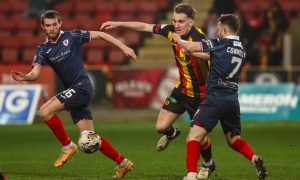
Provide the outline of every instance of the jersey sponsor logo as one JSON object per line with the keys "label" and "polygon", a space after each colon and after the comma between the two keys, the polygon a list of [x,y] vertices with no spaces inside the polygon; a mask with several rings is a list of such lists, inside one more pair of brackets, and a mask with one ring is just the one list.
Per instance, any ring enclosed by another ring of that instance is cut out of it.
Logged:
{"label": "jersey sponsor logo", "polygon": [[39,97],[42,89],[40,85],[1,85],[0,92],[0,124],[31,124],[33,121]]}
{"label": "jersey sponsor logo", "polygon": [[64,47],[65,46],[68,46],[69,44],[69,40],[67,39],[66,38],[63,42]]}

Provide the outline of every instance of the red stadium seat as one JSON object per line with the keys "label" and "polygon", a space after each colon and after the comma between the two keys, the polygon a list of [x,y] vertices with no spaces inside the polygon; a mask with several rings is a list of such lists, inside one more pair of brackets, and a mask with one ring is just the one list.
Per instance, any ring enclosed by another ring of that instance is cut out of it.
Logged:
{"label": "red stadium seat", "polygon": [[86,13],[91,14],[95,13],[96,9],[96,3],[92,2],[94,1],[88,0],[76,0],[74,5],[75,7],[75,9],[74,9],[76,13]]}
{"label": "red stadium seat", "polygon": [[36,49],[34,48],[24,48],[22,52],[22,63],[28,64],[32,64],[34,56],[36,52]]}
{"label": "red stadium seat", "polygon": [[12,64],[17,62],[18,58],[18,50],[13,48],[3,48],[2,51],[1,63],[6,64]]}
{"label": "red stadium seat", "polygon": [[0,31],[7,30],[11,31],[15,30],[17,25],[15,21],[11,19],[8,19],[1,21],[0,26]]}
{"label": "red stadium seat", "polygon": [[86,56],[86,63],[89,64],[99,64],[103,62],[103,56],[104,54],[102,50],[100,49],[89,49],[88,51],[87,49]]}
{"label": "red stadium seat", "polygon": [[17,24],[19,31],[32,31],[32,32],[36,30],[38,26],[38,20],[34,18],[29,18],[31,19],[25,18],[23,19],[22,20],[22,21],[17,23]]}
{"label": "red stadium seat", "polygon": [[131,46],[132,45],[138,45],[140,41],[140,33],[136,31],[126,30],[128,31],[126,31],[121,35],[124,39],[124,43],[127,45]]}
{"label": "red stadium seat", "polygon": [[115,12],[116,8],[116,1],[114,0],[101,0],[98,2],[97,0],[96,9],[96,13],[97,15],[112,14]]}
{"label": "red stadium seat", "polygon": [[2,39],[2,41],[0,45],[3,48],[13,48],[17,49],[21,47],[22,43],[21,44],[21,40],[18,36],[14,36],[13,35],[6,37]]}
{"label": "red stadium seat", "polygon": [[136,13],[137,9],[138,9],[137,4],[135,1],[136,0],[121,0],[123,1],[118,1],[117,5],[117,9],[118,13],[128,13],[132,14]]}
{"label": "red stadium seat", "polygon": [[138,21],[147,23],[152,24],[156,23],[155,22],[155,18],[154,15],[150,13],[146,13],[146,14],[141,12],[136,16],[138,17],[136,17]]}
{"label": "red stadium seat", "polygon": [[160,7],[159,8],[159,3],[153,3],[152,1],[144,0],[137,0],[136,2],[138,7],[137,7],[139,12],[142,13],[149,13],[153,15],[155,15],[156,12],[158,12]]}
{"label": "red stadium seat", "polygon": [[70,15],[73,11],[74,5],[73,7],[73,2],[63,2],[56,4],[53,9],[57,11],[62,15],[67,15],[71,16]]}
{"label": "red stadium seat", "polygon": [[91,41],[86,45],[88,49],[98,49],[99,51],[105,48],[109,47],[109,43],[108,43],[103,40],[93,40]]}
{"label": "red stadium seat", "polygon": [[120,13],[114,17],[113,20],[120,21],[135,21],[136,19],[135,15],[132,13],[122,13],[118,12]]}
{"label": "red stadium seat", "polygon": [[12,8],[12,11],[17,12],[23,12],[28,9],[29,5],[29,4],[28,0],[11,0],[7,2],[11,3],[10,4]]}
{"label": "red stadium seat", "polygon": [[100,29],[101,23],[96,19],[90,19],[90,20],[85,22],[80,25],[80,29],[81,28],[85,30],[90,30],[99,31]]}
{"label": "red stadium seat", "polygon": [[10,3],[9,3],[5,1],[0,1],[0,10],[1,14],[8,14],[12,9]]}
{"label": "red stadium seat", "polygon": [[40,34],[37,36],[29,37],[25,37],[21,39],[22,41],[21,40],[22,44],[22,47],[29,48],[34,48],[41,44],[41,43],[45,42],[46,37],[45,36],[44,34]]}
{"label": "red stadium seat", "polygon": [[109,62],[111,62],[113,64],[125,64],[126,62],[126,58],[122,51],[118,49],[111,49],[109,52],[108,57],[109,55]]}

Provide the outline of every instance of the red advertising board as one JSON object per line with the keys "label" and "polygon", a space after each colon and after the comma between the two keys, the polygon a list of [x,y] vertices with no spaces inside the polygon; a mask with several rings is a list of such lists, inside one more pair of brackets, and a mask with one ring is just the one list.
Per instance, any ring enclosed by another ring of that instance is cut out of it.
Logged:
{"label": "red advertising board", "polygon": [[13,80],[10,74],[12,70],[19,71],[26,73],[30,71],[32,66],[28,65],[0,65],[0,82],[2,85],[19,84],[23,84],[21,85],[28,84],[41,84],[43,87],[41,96],[42,98],[42,102],[55,95],[55,76],[53,70],[49,67],[44,67],[39,77],[36,81],[28,82],[18,82]]}
{"label": "red advertising board", "polygon": [[113,100],[115,107],[122,108],[148,108],[151,101],[154,94],[155,94],[160,82],[166,71],[165,69],[142,69],[138,70],[134,69],[122,69],[120,70],[113,70],[113,76],[112,80],[113,84]]}

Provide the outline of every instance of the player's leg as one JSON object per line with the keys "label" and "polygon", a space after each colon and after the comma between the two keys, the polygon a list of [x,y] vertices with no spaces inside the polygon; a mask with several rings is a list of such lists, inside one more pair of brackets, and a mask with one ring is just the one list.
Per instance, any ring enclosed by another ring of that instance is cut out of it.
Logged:
{"label": "player's leg", "polygon": [[[116,162],[118,165],[118,169],[116,172],[115,178],[120,178],[124,177],[126,173],[133,169],[133,163],[129,160],[124,157],[121,153],[116,150],[106,138],[100,135],[99,134],[101,141],[101,145],[99,149],[99,150],[102,154]],[[71,116],[79,131],[81,132],[85,130],[94,130],[93,121],[91,120],[92,118],[92,114],[90,110],[89,106],[85,107],[83,107],[75,111],[71,111]]]}
{"label": "player's leg", "polygon": [[201,155],[202,159],[203,157],[203,162],[200,168],[198,175],[197,174],[198,179],[207,179],[210,175],[211,174],[215,171],[215,164],[212,158],[211,142],[207,135],[200,143]]}
{"label": "player's leg", "polygon": [[197,172],[198,162],[200,158],[200,141],[202,141],[206,135],[206,133],[207,133],[205,129],[199,126],[195,125],[193,125],[190,129],[187,139],[186,150],[186,158],[187,176],[184,178],[187,180],[192,180],[197,179]]}
{"label": "player's leg", "polygon": [[267,175],[267,172],[264,166],[262,158],[256,155],[246,140],[242,139],[240,135],[241,133],[240,111],[238,101],[234,102],[231,102],[225,106],[225,107],[229,108],[226,114],[222,120],[221,118],[221,125],[225,134],[227,142],[232,149],[238,152],[248,159],[250,161],[251,161],[256,168],[258,175],[258,176],[260,180],[264,180]]}
{"label": "player's leg", "polygon": [[174,90],[170,96],[166,98],[165,102],[159,113],[156,123],[156,131],[161,134],[163,134],[163,135],[159,140],[157,144],[157,150],[159,151],[163,150],[168,146],[169,142],[175,138],[179,135],[180,135],[180,131],[179,129],[172,126],[173,124],[182,113],[184,113],[185,109],[181,103],[175,98],[175,92]]}
{"label": "player's leg", "polygon": [[[203,158],[203,162],[200,168],[198,175],[198,177],[205,179],[215,170],[215,164],[213,161],[212,157],[211,142],[207,135],[200,143],[200,147],[201,151],[200,153],[202,158]],[[191,121],[198,108],[200,103],[202,103],[199,97],[197,98],[193,98],[185,96],[183,96],[182,99],[181,104],[183,105],[190,116]]]}
{"label": "player's leg", "polygon": [[54,166],[57,167],[61,166],[71,157],[77,152],[77,148],[76,144],[72,142],[67,133],[60,118],[55,114],[57,112],[64,109],[64,105],[59,101],[57,97],[53,97],[41,107],[40,111],[40,115],[42,119],[48,126],[52,131],[53,133],[61,143],[63,147],[62,146],[61,152],[57,160],[55,161]]}
{"label": "player's leg", "polygon": [[200,156],[200,152],[202,151],[200,146],[200,142],[204,140],[208,132],[209,132],[214,128],[217,123],[220,116],[216,114],[215,115],[215,111],[214,107],[207,103],[199,105],[199,110],[198,110],[195,115],[192,122],[192,126],[189,133],[187,140],[186,161],[187,169],[188,173],[186,177],[188,178],[191,177],[191,178],[196,176],[196,174],[198,179],[207,179],[213,171],[215,169],[211,169],[212,171],[208,168],[205,171],[201,168],[197,176],[197,172],[198,161]]}
{"label": "player's leg", "polygon": [[156,131],[161,134],[163,134],[163,136],[158,140],[157,145],[157,150],[159,151],[163,150],[167,147],[171,140],[175,139],[176,137],[180,135],[180,129],[178,128],[173,127],[172,125],[177,119],[180,115],[181,114],[177,114],[164,109],[161,109],[158,116],[156,124]]}

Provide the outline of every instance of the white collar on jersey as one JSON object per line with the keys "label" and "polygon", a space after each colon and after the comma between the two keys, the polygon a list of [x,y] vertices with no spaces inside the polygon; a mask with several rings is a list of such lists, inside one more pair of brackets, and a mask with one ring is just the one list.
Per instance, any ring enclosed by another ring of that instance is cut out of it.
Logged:
{"label": "white collar on jersey", "polygon": [[[49,42],[51,43],[56,43],[59,38],[64,32],[65,31],[60,30],[60,33],[56,40],[54,42]],[[49,41],[48,37],[46,37],[46,43],[48,43]]]}
{"label": "white collar on jersey", "polygon": [[223,38],[231,39],[238,40],[240,39],[239,36],[233,35],[229,35]]}

